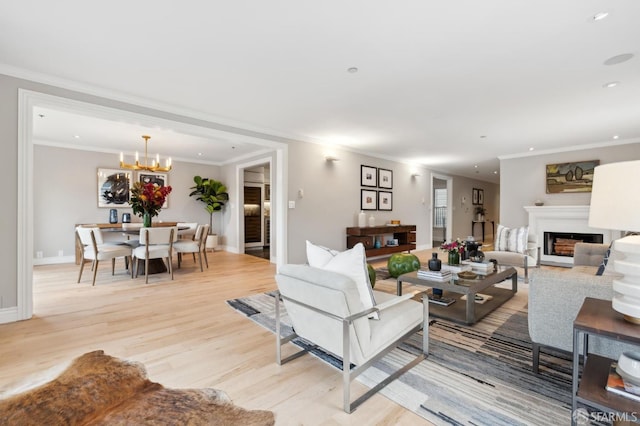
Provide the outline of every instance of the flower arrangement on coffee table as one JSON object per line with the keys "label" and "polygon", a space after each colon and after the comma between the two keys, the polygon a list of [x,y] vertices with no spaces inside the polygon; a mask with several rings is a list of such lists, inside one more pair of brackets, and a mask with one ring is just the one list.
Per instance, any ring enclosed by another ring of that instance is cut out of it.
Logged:
{"label": "flower arrangement on coffee table", "polygon": [[441,250],[448,252],[448,263],[451,265],[455,265],[459,264],[460,260],[460,254],[464,251],[466,246],[465,242],[459,239],[457,239],[449,243],[443,243],[440,247]]}

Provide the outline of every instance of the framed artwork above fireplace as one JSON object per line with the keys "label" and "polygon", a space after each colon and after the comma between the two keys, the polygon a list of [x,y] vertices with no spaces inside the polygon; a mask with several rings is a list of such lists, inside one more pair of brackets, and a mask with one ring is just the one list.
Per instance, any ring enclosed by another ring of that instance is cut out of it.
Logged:
{"label": "framed artwork above fireplace", "polygon": [[591,192],[592,188],[593,176],[595,167],[599,165],[599,160],[582,161],[566,163],[546,164],[546,194],[563,193],[574,193]]}

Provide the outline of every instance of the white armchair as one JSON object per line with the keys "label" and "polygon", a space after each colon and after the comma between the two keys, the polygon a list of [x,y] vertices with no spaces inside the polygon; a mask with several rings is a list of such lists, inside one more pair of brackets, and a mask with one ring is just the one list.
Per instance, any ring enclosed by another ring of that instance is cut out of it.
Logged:
{"label": "white armchair", "polygon": [[[279,293],[276,297],[276,307],[277,364],[283,364],[302,355],[311,349],[304,349],[282,359],[281,346],[299,336],[317,346],[343,359],[343,406],[345,412],[350,413],[375,393],[423,360],[428,354],[428,303],[425,299],[420,303],[410,299],[413,295],[400,296],[374,291],[376,303],[372,308],[365,309],[354,280],[347,276],[336,272],[303,265],[283,265],[276,277]],[[423,329],[423,348],[421,354],[364,394],[351,404],[350,383],[367,368],[410,336]],[[280,297],[283,301],[294,330],[288,336],[281,336]],[[378,313],[379,319],[368,319],[372,313]]]}
{"label": "white armchair", "polygon": [[498,249],[483,252],[486,260],[495,259],[499,264],[503,265],[519,267],[523,268],[524,272],[524,282],[529,283],[529,268],[540,268],[540,248],[535,233],[528,232],[526,246],[526,250],[519,252],[514,250],[500,249],[497,236],[494,240],[494,245]]}

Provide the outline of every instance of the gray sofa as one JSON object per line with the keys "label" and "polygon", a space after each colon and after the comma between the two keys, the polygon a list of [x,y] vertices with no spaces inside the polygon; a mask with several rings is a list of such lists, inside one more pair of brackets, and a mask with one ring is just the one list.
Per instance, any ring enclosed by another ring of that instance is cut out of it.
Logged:
{"label": "gray sofa", "polygon": [[[609,245],[601,244],[578,243],[575,247],[574,266],[569,270],[538,269],[532,272],[529,288],[528,313],[528,327],[533,346],[533,370],[537,373],[539,369],[540,346],[545,346],[571,352],[573,348],[573,322],[586,296],[610,301],[613,294],[612,283],[616,273],[608,270],[601,276],[595,275]],[[591,336],[589,340],[589,353],[596,353],[616,360],[624,350],[634,350],[633,346],[623,344]],[[580,349],[582,353],[582,342]]]}

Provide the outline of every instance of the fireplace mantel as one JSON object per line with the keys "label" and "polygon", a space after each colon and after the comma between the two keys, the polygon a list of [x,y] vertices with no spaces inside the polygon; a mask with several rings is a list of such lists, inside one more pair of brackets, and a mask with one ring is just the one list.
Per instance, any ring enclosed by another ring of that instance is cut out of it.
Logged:
{"label": "fireplace mantel", "polygon": [[[619,236],[613,235],[613,231],[603,229],[588,227],[589,209],[589,205],[574,205],[570,206],[523,206],[529,216],[529,232],[535,234],[539,245],[544,243],[544,232],[590,233],[593,234],[602,234],[604,243],[608,244],[614,239]],[[573,257],[562,256],[546,255],[541,253],[541,263],[546,264],[558,264],[570,267],[573,263]]]}

